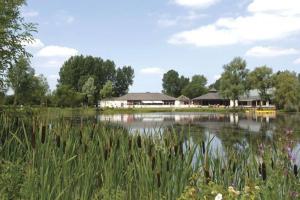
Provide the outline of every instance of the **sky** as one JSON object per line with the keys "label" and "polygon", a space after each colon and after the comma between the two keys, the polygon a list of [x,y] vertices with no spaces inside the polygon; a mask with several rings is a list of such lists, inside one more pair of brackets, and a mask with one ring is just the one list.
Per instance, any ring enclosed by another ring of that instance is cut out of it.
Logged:
{"label": "sky", "polygon": [[259,66],[266,65],[272,68],[274,72],[281,70],[290,70],[299,73],[300,61],[300,0],[294,0],[109,0],[27,0],[27,6],[22,8],[22,14],[28,22],[38,23],[38,32],[34,34],[35,41],[26,47],[33,55],[31,62],[37,74],[42,74],[47,77],[51,90],[55,89],[60,68],[64,62],[72,55],[90,55],[114,61],[117,67],[132,66],[135,71],[134,83],[130,88],[129,92],[160,92],[162,88],[162,75],[172,68],[180,74],[191,78],[194,74],[202,74],[206,76],[209,83],[213,83],[223,71],[223,65],[228,63],[237,55],[247,60],[247,67],[251,70]]}

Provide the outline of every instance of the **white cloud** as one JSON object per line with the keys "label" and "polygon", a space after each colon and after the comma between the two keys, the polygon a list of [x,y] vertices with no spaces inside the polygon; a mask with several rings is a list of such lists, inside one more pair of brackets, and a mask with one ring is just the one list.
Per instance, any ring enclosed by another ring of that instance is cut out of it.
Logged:
{"label": "white cloud", "polygon": [[219,1],[220,0],[175,0],[175,3],[179,5],[191,8],[206,8],[212,5],[213,5]]}
{"label": "white cloud", "polygon": [[27,47],[32,48],[38,49],[44,47],[44,43],[39,39],[34,39],[32,42],[28,43],[29,42],[24,42],[23,45]]}
{"label": "white cloud", "polygon": [[214,81],[215,81],[221,78],[221,75],[219,74],[215,75],[214,75],[213,79],[214,77]]}
{"label": "white cloud", "polygon": [[51,45],[43,48],[37,53],[37,56],[42,57],[68,57],[79,54],[77,53],[79,52],[75,49],[67,47]]}
{"label": "white cloud", "polygon": [[254,13],[260,12],[264,12],[275,13],[285,15],[292,15],[299,14],[300,12],[300,1],[298,0],[253,0],[253,1],[248,7],[248,11]]}
{"label": "white cloud", "polygon": [[[276,12],[270,12],[263,6],[270,0],[259,0],[265,2],[260,5],[252,6],[258,0],[255,0],[247,7],[251,14],[247,16],[241,16],[234,18],[220,18],[215,22],[198,28],[177,33],[172,36],[168,41],[170,44],[192,44],[200,47],[209,46],[231,45],[241,43],[251,43],[259,41],[265,41],[283,39],[300,33],[300,4],[295,1],[289,0],[289,6],[285,6],[283,10],[276,9],[276,5],[272,10],[276,10]],[[276,1],[280,0],[273,0]]]}
{"label": "white cloud", "polygon": [[35,11],[27,11],[29,12],[24,12],[22,13],[24,17],[35,17],[39,15],[39,12]]}
{"label": "white cloud", "polygon": [[72,16],[66,16],[65,19],[66,22],[70,24],[74,22],[75,18]]}
{"label": "white cloud", "polygon": [[296,64],[300,64],[300,58],[297,59],[292,63]]}
{"label": "white cloud", "polygon": [[168,27],[172,26],[177,25],[178,21],[177,19],[159,19],[157,22],[159,26],[164,27]]}
{"label": "white cloud", "polygon": [[203,18],[207,16],[206,14],[199,14],[194,11],[190,11],[185,15],[174,17],[172,17],[165,15],[160,16],[160,17],[157,22],[160,27],[169,27],[178,25],[185,26],[193,24],[197,19]]}
{"label": "white cloud", "polygon": [[154,67],[150,67],[148,68],[144,68],[140,70],[141,75],[142,74],[149,75],[161,75],[165,72],[164,71],[162,68]]}
{"label": "white cloud", "polygon": [[47,77],[51,80],[55,80],[59,79],[59,75],[55,74],[51,75],[50,75]]}
{"label": "white cloud", "polygon": [[293,48],[285,48],[271,47],[257,46],[248,50],[246,53],[247,56],[258,57],[275,57],[280,56],[291,55],[298,54],[299,52],[299,51]]}

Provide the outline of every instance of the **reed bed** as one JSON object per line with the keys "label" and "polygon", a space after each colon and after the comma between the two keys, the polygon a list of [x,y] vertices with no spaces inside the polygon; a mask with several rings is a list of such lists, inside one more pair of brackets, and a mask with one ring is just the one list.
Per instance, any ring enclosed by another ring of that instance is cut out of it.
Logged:
{"label": "reed bed", "polygon": [[288,135],[278,144],[274,142],[271,146],[264,146],[256,151],[251,147],[246,148],[241,151],[231,148],[225,150],[226,154],[214,155],[210,147],[213,138],[198,144],[191,140],[188,132],[184,130],[166,129],[157,133],[149,134],[139,133],[131,134],[127,130],[111,124],[101,124],[94,121],[84,121],[76,122],[64,119],[50,120],[33,113],[24,113],[19,115],[2,112],[0,116],[0,199],[218,199],[299,199],[300,177],[298,168],[283,147],[290,141]]}

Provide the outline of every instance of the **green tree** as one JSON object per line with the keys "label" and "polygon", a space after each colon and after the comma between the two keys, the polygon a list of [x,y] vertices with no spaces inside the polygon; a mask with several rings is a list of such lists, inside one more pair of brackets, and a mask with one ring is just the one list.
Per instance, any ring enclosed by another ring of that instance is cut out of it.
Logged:
{"label": "green tree", "polygon": [[[220,90],[221,94],[225,97],[233,100],[238,100],[240,95],[243,95],[247,90],[247,82],[246,80],[248,72],[248,69],[246,69],[246,61],[239,57],[235,57],[229,64],[224,65],[224,71],[221,76],[220,85]],[[235,101],[234,102],[234,107],[236,106]]]}
{"label": "green tree", "polygon": [[253,89],[258,89],[260,97],[263,100],[270,100],[271,96],[271,95],[269,92],[269,91],[273,86],[273,76],[272,78],[273,73],[272,69],[266,66],[256,67],[252,72],[249,73],[247,80],[248,78],[248,83],[252,90]]}
{"label": "green tree", "polygon": [[13,89],[14,93],[14,103],[12,104],[16,105],[22,101],[27,101],[24,99],[28,99],[29,92],[32,90],[31,85],[32,78],[34,75],[34,70],[35,69],[31,68],[28,58],[22,57],[18,60],[17,60],[13,66],[9,68],[8,73],[8,78],[9,86]]}
{"label": "green tree", "polygon": [[209,89],[212,89],[213,88],[219,91],[220,89],[220,78],[216,80],[213,84],[209,85]]}
{"label": "green tree", "polygon": [[205,87],[207,83],[207,79],[202,75],[194,75],[192,78],[191,82],[182,90],[182,94],[190,98],[194,98],[202,95],[206,93],[207,92],[207,88]]}
{"label": "green tree", "polygon": [[100,91],[100,96],[102,99],[109,98],[113,96],[113,85],[112,81],[108,81],[103,87]]}
{"label": "green tree", "polygon": [[185,88],[189,83],[189,79],[182,76],[180,77],[177,71],[173,70],[170,70],[163,75],[162,83],[163,82],[162,87],[163,85],[163,90],[162,92],[168,95],[175,97],[177,97],[181,95],[183,88]]}
{"label": "green tree", "polygon": [[31,23],[26,23],[20,12],[21,7],[25,4],[25,0],[1,0],[0,3],[0,88],[4,87],[4,71],[9,67],[21,56],[29,56],[30,54],[26,52],[24,44],[33,42],[33,38],[32,33],[36,31],[36,25]]}
{"label": "green tree", "polygon": [[94,101],[93,102],[94,95],[96,88],[96,86],[94,84],[94,79],[93,77],[89,77],[87,81],[85,83],[82,88],[82,92],[86,95],[87,95],[89,105],[90,103],[91,105]]}
{"label": "green tree", "polygon": [[65,107],[73,107],[80,106],[80,105],[83,100],[83,94],[80,93],[75,91],[71,86],[65,85],[60,85],[53,93],[53,94],[55,98],[55,102],[56,106]]}
{"label": "green tree", "polygon": [[125,66],[122,68],[118,68],[116,74],[116,76],[114,84],[114,94],[117,96],[121,96],[127,93],[128,93],[129,86],[133,84],[134,72],[133,68],[129,66]]}
{"label": "green tree", "polygon": [[108,81],[112,81],[115,89],[116,90],[114,95],[118,96],[125,94],[128,90],[129,86],[132,85],[134,76],[134,70],[130,67],[117,68],[114,62],[110,60],[102,60],[101,58],[89,56],[74,56],[70,58],[65,62],[61,68],[59,73],[60,77],[58,86],[65,85],[70,86],[73,90],[77,92],[81,92],[84,85],[90,76],[94,78],[94,86],[96,87],[94,93],[94,101],[99,100],[100,91],[104,85]]}
{"label": "green tree", "polygon": [[274,77],[274,82],[275,90],[274,99],[276,104],[278,108],[283,109],[296,111],[297,110],[299,105],[300,95],[299,90],[300,92],[300,86],[296,73],[288,71],[283,71],[285,72],[278,72]]}

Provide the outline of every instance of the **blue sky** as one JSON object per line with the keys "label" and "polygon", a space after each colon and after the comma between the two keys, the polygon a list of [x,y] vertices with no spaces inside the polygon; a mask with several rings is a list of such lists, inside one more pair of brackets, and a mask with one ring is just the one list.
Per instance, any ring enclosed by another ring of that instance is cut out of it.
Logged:
{"label": "blue sky", "polygon": [[258,66],[265,65],[272,67],[274,71],[289,69],[300,73],[300,0],[294,0],[150,0],[113,0],[109,1],[99,0],[28,0],[27,5],[21,10],[27,21],[38,23],[38,33],[34,35],[36,41],[27,47],[33,55],[32,64],[38,74],[45,74],[52,90],[55,88],[59,70],[65,60],[72,55],[80,54],[97,56],[106,59],[112,59],[118,66],[131,65],[135,70],[135,76],[134,83],[129,92],[158,92],[162,90],[161,84],[162,74],[170,69],[175,69],[181,74],[190,77],[195,74],[204,74],[211,84],[223,71],[222,67],[236,56],[240,56],[246,59],[250,70]]}

